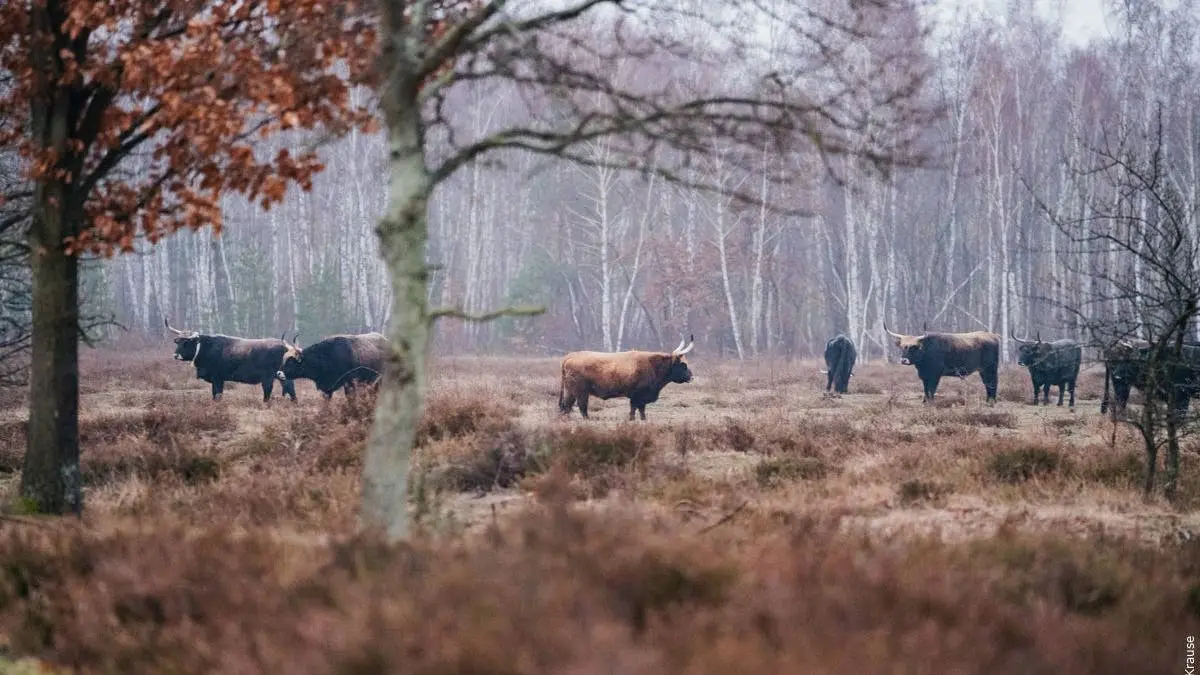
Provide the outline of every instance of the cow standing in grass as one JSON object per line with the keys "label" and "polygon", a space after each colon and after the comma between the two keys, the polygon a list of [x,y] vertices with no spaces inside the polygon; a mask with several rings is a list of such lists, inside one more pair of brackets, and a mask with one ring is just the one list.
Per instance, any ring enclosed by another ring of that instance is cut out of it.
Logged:
{"label": "cow standing in grass", "polygon": [[978,371],[985,386],[988,404],[995,404],[997,391],[1000,344],[1000,336],[992,332],[980,331],[961,333],[928,333],[918,336],[913,336],[894,333],[887,329],[885,324],[884,329],[901,351],[901,364],[914,365],[924,388],[923,403],[933,402],[941,377],[946,376],[956,376],[963,378]]}
{"label": "cow standing in grass", "polygon": [[636,412],[645,421],[645,405],[657,400],[660,392],[669,383],[688,383],[693,377],[684,357],[694,348],[694,338],[690,338],[685,347],[684,340],[671,353],[638,351],[629,351],[616,353],[587,351],[570,352],[562,359],[559,411],[567,415],[577,403],[581,415],[588,418],[588,398],[592,395],[605,400],[626,396],[630,401],[629,419],[634,421]]}
{"label": "cow standing in grass", "polygon": [[348,396],[355,385],[362,383],[374,383],[383,371],[390,348],[389,340],[381,333],[374,332],[363,334],[340,334],[327,337],[305,348],[291,344],[277,363],[279,380],[311,379],[328,401],[339,387]]}
{"label": "cow standing in grass", "polygon": [[[197,378],[210,383],[213,401],[221,399],[225,382],[233,382],[262,385],[264,403],[270,400],[279,364],[289,345],[284,340],[272,338],[252,339],[178,330],[170,326],[168,319],[164,316],[164,323],[167,329],[176,335],[174,359],[194,364]],[[295,383],[289,379],[283,379],[282,386],[284,395],[296,401]]]}
{"label": "cow standing in grass", "polygon": [[824,357],[827,368],[827,379],[826,394],[832,387],[838,396],[847,393],[848,385],[856,360],[856,349],[853,342],[843,334],[839,334],[828,341],[824,353]]}
{"label": "cow standing in grass", "polygon": [[1041,341],[1039,333],[1032,342],[1011,336],[1018,344],[1018,365],[1026,367],[1030,374],[1034,391],[1033,404],[1038,405],[1039,391],[1042,390],[1042,404],[1048,406],[1050,387],[1055,384],[1059,389],[1057,406],[1062,406],[1064,401],[1064,390],[1070,388],[1069,409],[1074,410],[1076,383],[1082,360],[1082,348],[1077,341],[1067,339],[1045,342]]}
{"label": "cow standing in grass", "polygon": [[1171,348],[1167,347],[1154,368],[1149,368],[1153,350],[1151,344],[1144,340],[1119,342],[1105,351],[1105,383],[1101,406],[1101,415],[1110,410],[1109,388],[1111,383],[1113,391],[1111,410],[1114,418],[1125,409],[1132,389],[1146,390],[1152,375],[1157,382],[1155,389],[1160,400],[1168,402],[1171,388],[1177,391],[1177,407],[1179,411],[1186,411],[1190,404],[1190,398],[1200,394],[1200,343],[1188,341],[1183,344],[1179,359],[1170,354]]}

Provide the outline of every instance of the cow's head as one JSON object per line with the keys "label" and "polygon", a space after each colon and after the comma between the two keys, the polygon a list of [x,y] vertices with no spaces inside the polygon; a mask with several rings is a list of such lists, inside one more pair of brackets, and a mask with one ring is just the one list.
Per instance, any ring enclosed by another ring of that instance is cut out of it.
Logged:
{"label": "cow's head", "polygon": [[895,345],[900,349],[901,355],[901,363],[905,365],[914,365],[920,362],[923,356],[925,335],[915,336],[898,334],[890,331],[884,323],[884,329],[893,339]]}
{"label": "cow's head", "polygon": [[686,346],[682,338],[680,343],[671,353],[671,365],[667,377],[668,381],[674,383],[687,383],[691,381],[693,376],[686,362],[685,355],[691,351],[694,347],[694,336],[690,336]]}
{"label": "cow's head", "polygon": [[1113,379],[1119,381],[1132,381],[1138,379],[1143,365],[1149,354],[1149,344],[1139,340],[1138,344],[1128,341],[1122,340],[1106,349],[1105,358]]}
{"label": "cow's head", "polygon": [[169,320],[164,315],[164,323],[167,329],[177,336],[174,341],[176,346],[173,359],[194,362],[199,352],[200,340],[200,333],[195,331],[189,332],[179,330],[174,328],[169,325]]}
{"label": "cow's head", "polygon": [[1040,341],[1040,332],[1036,334],[1035,340],[1024,340],[1016,337],[1010,331],[1010,337],[1018,343],[1018,366],[1031,367],[1036,365],[1050,353],[1051,349],[1050,343]]}
{"label": "cow's head", "polygon": [[285,350],[281,362],[280,368],[276,375],[279,380],[294,379],[302,375],[303,367],[303,350],[296,341],[299,335],[298,331],[293,337],[293,343],[287,343],[285,339]]}

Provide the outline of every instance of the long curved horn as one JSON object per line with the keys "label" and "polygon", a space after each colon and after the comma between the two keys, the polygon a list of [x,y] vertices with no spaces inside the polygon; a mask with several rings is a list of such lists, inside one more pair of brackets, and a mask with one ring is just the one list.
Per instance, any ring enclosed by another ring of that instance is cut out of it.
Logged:
{"label": "long curved horn", "polygon": [[677,347],[672,350],[671,354],[677,354],[680,350],[684,348],[686,341],[681,334],[681,341]]}
{"label": "long curved horn", "polygon": [[195,333],[197,332],[189,333],[174,328],[169,325],[169,321],[164,314],[164,324],[167,329],[177,335],[184,337],[193,337],[199,333]]}
{"label": "long curved horn", "polygon": [[884,321],[883,325],[885,332],[894,337],[898,339],[902,338],[906,336],[890,331],[887,327]]}
{"label": "long curved horn", "polygon": [[1024,340],[1016,337],[1014,333],[1010,330],[1010,337],[1015,341],[1022,344],[1026,344],[1032,341]]}
{"label": "long curved horn", "polygon": [[681,352],[679,348],[673,352],[675,356],[681,356],[685,355],[691,351],[694,347],[694,335],[689,336],[688,344],[684,348],[682,341],[680,347],[682,350]]}
{"label": "long curved horn", "polygon": [[301,333],[298,330],[294,335],[292,340],[292,344],[296,345],[299,348],[298,337]]}

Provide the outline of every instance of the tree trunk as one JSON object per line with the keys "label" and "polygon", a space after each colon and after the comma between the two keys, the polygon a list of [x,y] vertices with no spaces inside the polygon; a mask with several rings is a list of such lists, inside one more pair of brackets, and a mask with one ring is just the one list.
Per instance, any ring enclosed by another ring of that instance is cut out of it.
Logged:
{"label": "tree trunk", "polygon": [[389,333],[392,349],[384,372],[362,474],[361,520],[365,528],[383,530],[389,539],[406,538],[409,528],[407,511],[408,477],[416,426],[421,416],[426,385],[426,362],[429,332],[427,302],[427,205],[433,182],[425,164],[423,135],[415,83],[392,81],[382,102],[388,124],[390,156],[389,205],[377,228],[383,258],[390,275],[393,294]]}
{"label": "tree trunk", "polygon": [[52,514],[82,513],[82,498],[79,462],[78,417],[79,374],[78,369],[78,259],[64,251],[63,239],[70,231],[70,217],[63,205],[69,199],[59,183],[38,186],[29,242],[31,247],[33,317],[30,380],[30,414],[20,493],[33,511]]}

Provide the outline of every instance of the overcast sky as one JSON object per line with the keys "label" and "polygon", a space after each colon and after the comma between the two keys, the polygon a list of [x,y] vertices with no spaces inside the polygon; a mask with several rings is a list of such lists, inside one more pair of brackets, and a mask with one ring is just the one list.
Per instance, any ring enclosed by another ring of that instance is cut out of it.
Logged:
{"label": "overcast sky", "polygon": [[[1077,44],[1083,44],[1095,37],[1109,35],[1110,28],[1106,23],[1104,0],[1037,0],[1037,4],[1046,18],[1052,20],[1059,16],[1065,38]],[[984,12],[1000,17],[1004,16],[1006,0],[935,0],[938,6],[945,16],[952,16],[956,10],[964,10],[970,12]]]}

